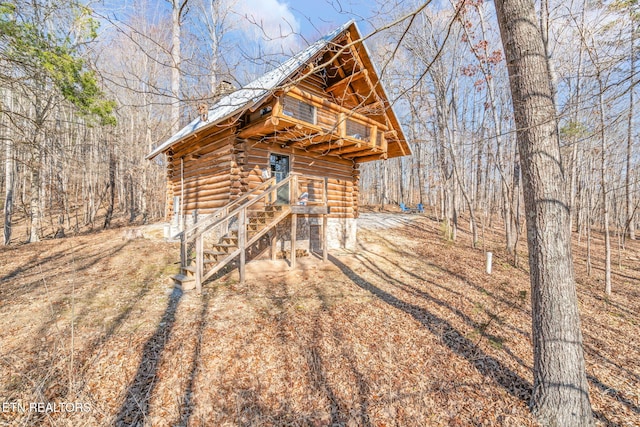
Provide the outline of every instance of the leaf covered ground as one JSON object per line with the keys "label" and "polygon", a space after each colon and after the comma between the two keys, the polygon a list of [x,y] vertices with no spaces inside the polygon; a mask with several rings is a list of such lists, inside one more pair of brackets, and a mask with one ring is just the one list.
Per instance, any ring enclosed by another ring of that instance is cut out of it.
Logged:
{"label": "leaf covered ground", "polygon": [[[203,296],[172,290],[168,278],[177,271],[178,246],[151,238],[124,240],[119,230],[0,249],[0,405],[0,425],[283,426],[491,426],[535,426],[527,408],[532,383],[529,286],[526,268],[514,268],[502,250],[499,228],[485,230],[485,248],[495,252],[494,273],[484,273],[484,252],[470,248],[470,235],[461,229],[456,244],[443,239],[439,223],[425,215],[366,214],[361,218],[357,251],[332,251],[326,265],[315,257],[299,258],[299,268],[291,272],[284,261],[257,261],[249,264],[246,284],[239,286],[235,272],[206,285]],[[640,241],[614,252],[613,296],[604,299],[601,241],[595,236],[592,276],[585,275],[586,244],[576,241],[574,250],[591,398],[600,425],[640,426],[640,345],[637,341],[640,309]],[[520,263],[527,264],[523,244]]]}

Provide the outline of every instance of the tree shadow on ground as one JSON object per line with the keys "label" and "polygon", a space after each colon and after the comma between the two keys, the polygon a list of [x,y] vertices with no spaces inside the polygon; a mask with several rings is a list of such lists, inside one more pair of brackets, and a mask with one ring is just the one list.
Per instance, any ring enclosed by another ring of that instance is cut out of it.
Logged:
{"label": "tree shadow on ground", "polygon": [[188,381],[184,392],[180,401],[180,414],[178,419],[171,424],[177,427],[188,426],[193,410],[194,385],[199,371],[203,336],[207,322],[207,314],[211,298],[211,292],[205,292],[202,298],[202,307],[200,312],[197,330],[196,344],[192,355]]}
{"label": "tree shadow on ground", "polygon": [[408,303],[377,287],[360,276],[333,256],[329,256],[330,261],[340,269],[354,284],[376,296],[386,303],[395,308],[404,311],[418,321],[432,333],[440,337],[442,341],[451,351],[467,360],[480,373],[502,387],[511,395],[528,404],[531,396],[532,384],[514,372],[498,360],[482,352],[474,343],[464,336],[448,322],[425,309],[416,305]]}
{"label": "tree shadow on ground", "polygon": [[143,349],[141,361],[138,367],[136,375],[127,389],[125,400],[121,407],[114,423],[117,426],[129,426],[146,425],[145,420],[149,413],[149,406],[156,384],[156,376],[164,349],[169,340],[175,321],[176,311],[184,292],[175,287],[169,298],[167,306],[154,334],[147,341]]}
{"label": "tree shadow on ground", "polygon": [[607,394],[625,406],[631,411],[637,414],[640,414],[640,407],[634,403],[631,399],[627,398],[622,392],[603,383],[597,377],[590,375],[586,375],[590,383],[603,393]]}

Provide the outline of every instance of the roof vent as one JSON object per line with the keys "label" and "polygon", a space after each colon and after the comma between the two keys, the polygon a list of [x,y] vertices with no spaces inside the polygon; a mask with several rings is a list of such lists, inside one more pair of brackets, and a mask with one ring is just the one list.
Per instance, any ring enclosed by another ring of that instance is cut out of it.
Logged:
{"label": "roof vent", "polygon": [[222,80],[217,86],[214,93],[214,97],[218,98],[233,92],[237,90],[237,87],[231,82],[226,80]]}

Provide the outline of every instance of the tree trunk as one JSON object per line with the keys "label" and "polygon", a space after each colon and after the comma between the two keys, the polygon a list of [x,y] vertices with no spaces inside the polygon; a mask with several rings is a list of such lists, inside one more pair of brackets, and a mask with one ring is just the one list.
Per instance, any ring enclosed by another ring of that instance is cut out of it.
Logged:
{"label": "tree trunk", "polygon": [[[634,220],[633,197],[632,187],[633,183],[630,177],[632,166],[633,127],[634,107],[634,98],[635,54],[635,26],[632,24],[630,47],[630,75],[631,77],[629,95],[629,109],[627,121],[628,130],[627,135],[626,160],[625,194],[626,204],[626,219],[628,231],[628,235],[631,240],[635,240],[635,225]],[[631,19],[633,24],[633,16],[630,8]]]}
{"label": "tree trunk", "polygon": [[534,351],[534,388],[530,404],[532,411],[542,424],[548,426],[590,426],[594,424],[589,397],[572,260],[569,223],[570,213],[565,188],[565,178],[561,160],[555,110],[545,49],[536,21],[535,7],[532,0],[496,0],[496,9],[508,67],[523,178],[523,191],[525,200],[532,300],[532,331]]}
{"label": "tree trunk", "polygon": [[41,155],[39,147],[36,147],[33,152],[31,160],[30,203],[29,215],[30,217],[30,228],[28,240],[29,244],[40,240],[40,233],[42,213],[41,212],[41,199],[40,195],[41,187]]}
{"label": "tree trunk", "polygon": [[[5,149],[6,158],[5,159],[5,191],[4,214],[4,237],[3,241],[4,245],[9,245],[11,241],[12,227],[12,219],[14,202],[15,176],[15,162],[14,158],[12,137],[9,133],[9,128],[3,124],[3,138],[6,144]],[[8,94],[9,102],[11,102],[12,94]],[[6,118],[4,112],[2,119],[3,123]]]}
{"label": "tree trunk", "polygon": [[113,216],[115,201],[116,167],[116,160],[115,156],[111,153],[109,161],[109,180],[108,184],[109,196],[109,204],[105,218],[103,229],[110,227],[111,221]]}
{"label": "tree trunk", "polygon": [[179,0],[172,0],[172,40],[171,57],[172,61],[171,78],[171,91],[172,95],[171,104],[171,117],[172,133],[177,133],[180,128],[180,76],[181,54],[181,23],[182,13],[186,5],[188,0],[181,1]]}
{"label": "tree trunk", "polygon": [[599,85],[599,116],[600,152],[601,167],[600,171],[601,177],[601,197],[604,229],[605,251],[605,291],[606,295],[611,295],[611,248],[609,222],[609,205],[606,181],[606,170],[607,166],[606,159],[606,154],[607,142],[606,144],[604,101],[603,96],[604,86],[599,72],[597,76]]}

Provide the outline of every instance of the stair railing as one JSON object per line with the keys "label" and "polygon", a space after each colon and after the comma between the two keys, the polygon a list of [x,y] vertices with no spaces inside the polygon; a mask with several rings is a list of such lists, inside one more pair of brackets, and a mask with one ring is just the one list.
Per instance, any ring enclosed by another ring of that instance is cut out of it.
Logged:
{"label": "stair railing", "polygon": [[196,236],[200,230],[229,215],[230,210],[236,206],[246,202],[252,196],[274,185],[276,182],[275,178],[271,178],[259,184],[259,185],[239,198],[222,207],[215,210],[212,214],[208,215],[205,219],[194,224],[190,227],[175,236],[180,238],[181,248],[181,267],[186,267],[189,263],[190,259],[189,255],[192,250],[198,248],[190,248],[194,241]]}
{"label": "stair railing", "polygon": [[[223,230],[220,234],[230,231],[233,225],[237,224],[238,230],[238,247],[241,266],[244,265],[245,249],[248,241],[247,236],[247,210],[262,200],[269,201],[273,201],[277,200],[274,196],[279,189],[293,182],[289,187],[291,200],[293,199],[297,177],[296,173],[291,175],[278,183],[265,189],[262,192],[251,199],[247,198],[234,209],[227,212],[225,216],[216,219],[205,224],[201,224],[200,227],[192,227],[194,233],[184,238],[184,247],[187,248],[194,244],[195,260],[195,283],[197,291],[201,293],[201,284],[213,273],[204,271],[204,244],[205,236],[210,230],[221,226]],[[241,267],[241,281],[244,280],[244,269]],[[185,255],[185,260],[190,261]],[[237,202],[232,205],[238,205]]]}
{"label": "stair railing", "polygon": [[288,177],[276,183],[275,178],[271,178],[252,190],[241,198],[219,209],[204,221],[196,224],[184,232],[181,237],[181,244],[183,267],[188,265],[190,253],[189,249],[193,244],[195,263],[195,281],[197,291],[201,292],[201,283],[215,273],[212,271],[204,272],[204,247],[205,237],[208,232],[218,227],[222,230],[219,237],[225,235],[237,225],[238,248],[226,258],[231,259],[238,255],[238,250],[240,257],[240,281],[244,281],[245,250],[248,244],[256,240],[258,236],[248,237],[247,232],[247,211],[261,201],[267,204],[276,202],[278,191],[288,185],[289,199],[287,204],[292,205],[304,203],[298,199],[304,192],[308,193],[306,203],[327,205],[328,196],[327,177],[308,176],[297,173],[291,173]]}

